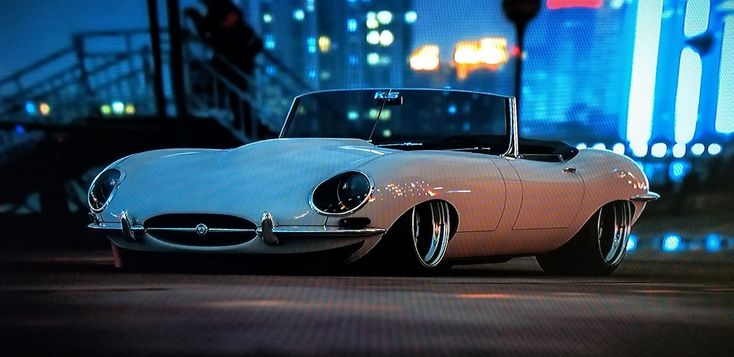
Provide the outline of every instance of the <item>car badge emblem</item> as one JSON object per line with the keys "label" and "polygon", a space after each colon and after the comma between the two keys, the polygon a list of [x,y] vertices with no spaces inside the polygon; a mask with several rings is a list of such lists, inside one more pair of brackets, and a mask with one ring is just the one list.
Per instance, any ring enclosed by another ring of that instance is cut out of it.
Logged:
{"label": "car badge emblem", "polygon": [[200,236],[203,236],[207,234],[209,230],[209,229],[205,224],[201,223],[199,224],[197,224],[195,228],[196,233]]}

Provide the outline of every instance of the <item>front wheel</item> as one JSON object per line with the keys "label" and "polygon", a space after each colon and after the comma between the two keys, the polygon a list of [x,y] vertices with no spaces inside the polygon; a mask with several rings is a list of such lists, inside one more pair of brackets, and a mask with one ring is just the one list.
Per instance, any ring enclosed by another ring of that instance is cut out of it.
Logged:
{"label": "front wheel", "polygon": [[435,200],[423,203],[414,207],[402,216],[398,220],[383,238],[383,242],[377,247],[372,257],[371,265],[381,271],[389,270],[393,272],[412,273],[438,273],[450,268],[443,260],[450,240],[452,225],[452,219],[451,208],[447,202]]}
{"label": "front wheel", "polygon": [[599,209],[570,241],[561,247],[554,251],[536,256],[536,260],[544,271],[549,274],[560,275],[582,275],[603,276],[611,274],[620,264],[626,253],[626,246],[630,232],[633,213],[631,202],[617,201],[608,204]]}

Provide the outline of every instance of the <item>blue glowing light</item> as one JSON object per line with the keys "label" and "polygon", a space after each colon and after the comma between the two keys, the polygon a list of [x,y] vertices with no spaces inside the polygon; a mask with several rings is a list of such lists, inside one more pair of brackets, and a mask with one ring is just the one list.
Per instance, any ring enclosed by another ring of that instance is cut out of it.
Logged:
{"label": "blue glowing light", "polygon": [[643,157],[647,155],[648,150],[648,146],[647,142],[630,142],[629,146],[633,154],[638,157]]}
{"label": "blue glowing light", "polygon": [[457,110],[457,109],[456,105],[452,104],[450,105],[449,105],[447,110],[449,114],[454,115],[456,114]]}
{"label": "blue glowing light", "polygon": [[663,238],[662,245],[662,250],[665,252],[676,252],[682,250],[683,246],[682,240],[680,236],[675,234],[668,234]]}
{"label": "blue glowing light", "polygon": [[356,32],[358,25],[357,20],[353,18],[351,18],[347,20],[347,30],[350,32]]}
{"label": "blue glowing light", "polygon": [[415,23],[417,19],[417,13],[414,11],[407,11],[404,15],[404,19],[406,23],[411,24]]}
{"label": "blue glowing light", "polygon": [[718,95],[717,106],[715,128],[717,132],[725,134],[730,134],[734,133],[734,98],[734,71],[730,70],[734,67],[734,16],[725,16],[723,22],[723,29],[721,49]]}
{"label": "blue glowing light", "polygon": [[698,118],[699,99],[701,90],[702,68],[702,63],[700,55],[690,48],[684,48],[681,53],[675,108],[675,142],[685,144],[689,142],[693,139]]}
{"label": "blue glowing light", "polygon": [[359,116],[358,112],[354,110],[350,110],[347,115],[348,119],[348,120],[353,121],[358,120]]}
{"label": "blue glowing light", "polygon": [[702,155],[705,151],[706,148],[704,144],[700,143],[695,143],[697,144],[692,145],[690,150],[693,155],[698,156]]}
{"label": "blue glowing light", "polygon": [[22,135],[26,133],[26,130],[24,126],[20,124],[16,124],[14,128],[14,130],[15,134],[20,135]]}
{"label": "blue glowing light", "polygon": [[632,234],[633,235],[630,235],[627,242],[626,249],[627,252],[631,252],[637,249],[638,245],[638,239],[636,235]]}
{"label": "blue glowing light", "polygon": [[620,155],[622,155],[625,153],[626,149],[625,145],[622,143],[617,143],[613,145],[612,150],[614,152]]}
{"label": "blue glowing light", "polygon": [[662,15],[663,9],[663,0],[637,1],[637,10],[631,79],[627,118],[627,139],[634,154],[639,157],[645,156],[647,149],[647,144],[651,136],[654,99]]}
{"label": "blue glowing light", "polygon": [[691,37],[696,36],[706,31],[708,27],[710,7],[710,0],[688,0],[686,4],[684,26],[684,33],[686,37]]}
{"label": "blue glowing light", "polygon": [[650,150],[651,155],[654,157],[660,158],[664,157],[667,153],[667,145],[664,143],[657,143],[653,144]]}
{"label": "blue glowing light", "polygon": [[706,237],[705,243],[705,247],[706,251],[711,252],[718,252],[721,248],[721,239],[718,235],[714,234],[710,234],[710,235]]}
{"label": "blue glowing light", "polygon": [[592,146],[593,149],[603,150],[606,150],[606,145],[603,143],[597,143]]}
{"label": "blue glowing light", "polygon": [[582,149],[586,149],[587,147],[588,146],[584,143],[580,143],[576,145],[576,148],[580,150]]}
{"label": "blue glowing light", "polygon": [[315,37],[308,37],[306,41],[307,45],[307,49],[309,53],[316,53],[317,49],[317,42]]}
{"label": "blue glowing light", "polygon": [[264,36],[264,47],[267,49],[273,49],[276,47],[276,43],[274,38],[272,34],[268,34]]}
{"label": "blue glowing light", "polygon": [[685,144],[684,144],[679,143],[674,145],[672,150],[674,158],[680,158],[684,157],[686,152],[686,148]]}
{"label": "blue glowing light", "polygon": [[317,74],[316,70],[309,70],[308,73],[308,77],[311,79],[315,79],[317,75]]}
{"label": "blue glowing light", "polygon": [[689,172],[691,167],[690,164],[684,161],[675,161],[670,165],[668,174],[671,180],[675,182],[680,182]]}
{"label": "blue glowing light", "polygon": [[27,114],[31,115],[35,115],[37,114],[37,110],[36,105],[33,101],[29,101],[25,102],[25,110]]}
{"label": "blue glowing light", "polygon": [[124,103],[120,101],[115,101],[111,103],[111,105],[112,111],[116,114],[122,114],[124,111]]}
{"label": "blue glowing light", "polygon": [[359,64],[359,59],[358,57],[354,55],[350,55],[348,58],[349,64],[351,65],[355,65]]}
{"label": "blue glowing light", "polygon": [[267,67],[266,65],[266,73],[269,75],[275,75],[277,73],[277,69],[272,65],[268,65]]}
{"label": "blue glowing light", "polygon": [[722,151],[722,147],[721,145],[716,143],[713,143],[708,146],[708,153],[713,156],[720,154]]}
{"label": "blue glowing light", "polygon": [[293,18],[298,21],[302,21],[305,17],[305,14],[303,10],[301,9],[297,9],[293,11]]}

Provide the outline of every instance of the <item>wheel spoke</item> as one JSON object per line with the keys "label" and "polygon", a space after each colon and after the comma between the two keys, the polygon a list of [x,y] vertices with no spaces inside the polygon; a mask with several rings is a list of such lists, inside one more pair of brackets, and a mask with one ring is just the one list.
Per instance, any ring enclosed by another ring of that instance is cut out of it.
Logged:
{"label": "wheel spoke", "polygon": [[[448,203],[440,201],[432,201],[422,208],[418,207],[414,208],[412,212],[412,228],[413,240],[415,251],[422,265],[426,267],[434,267],[438,265],[445,254],[450,234],[450,211]],[[430,223],[427,221],[421,222],[421,212],[423,212],[423,220],[427,219],[428,213],[430,209]]]}
{"label": "wheel spoke", "polygon": [[437,250],[440,237],[439,229],[440,229],[439,223],[441,219],[441,214],[437,207],[436,208],[437,204],[432,202],[430,205],[431,211],[432,222],[433,226],[430,247],[428,251],[423,258],[423,261],[428,264],[431,264],[431,261]]}

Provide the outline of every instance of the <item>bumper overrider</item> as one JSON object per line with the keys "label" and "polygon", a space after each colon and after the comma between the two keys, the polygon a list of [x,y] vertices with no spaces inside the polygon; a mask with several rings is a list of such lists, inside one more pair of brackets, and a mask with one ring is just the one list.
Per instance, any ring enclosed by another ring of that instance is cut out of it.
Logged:
{"label": "bumper overrider", "polygon": [[[209,227],[203,223],[197,224],[192,227],[146,227],[140,224],[136,224],[127,211],[123,210],[120,215],[120,222],[103,222],[95,221],[89,224],[88,228],[106,236],[115,243],[132,248],[137,247],[141,250],[170,250],[177,248],[190,251],[195,250],[202,250],[206,251],[231,249],[240,251],[246,246],[245,252],[260,253],[276,253],[279,248],[287,248],[283,245],[283,240],[288,241],[287,246],[303,246],[302,248],[295,251],[311,251],[328,249],[383,235],[386,230],[382,228],[366,227],[353,228],[325,226],[276,226],[273,216],[267,212],[263,213],[259,226],[251,228],[231,228]],[[159,234],[189,234],[206,241],[208,235],[227,234],[250,236],[255,237],[240,244],[227,247],[191,245],[171,243],[157,239]],[[284,249],[283,253],[295,252],[291,249]],[[264,251],[259,248],[270,247]]]}

